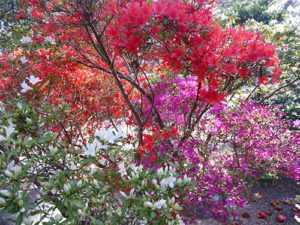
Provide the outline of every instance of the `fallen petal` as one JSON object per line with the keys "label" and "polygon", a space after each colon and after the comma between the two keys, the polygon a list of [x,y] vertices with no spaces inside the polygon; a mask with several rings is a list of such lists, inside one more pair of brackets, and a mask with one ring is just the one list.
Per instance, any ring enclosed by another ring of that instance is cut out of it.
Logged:
{"label": "fallen petal", "polygon": [[293,205],[292,210],[296,212],[300,212],[300,211],[295,205],[294,207]]}
{"label": "fallen petal", "polygon": [[269,216],[272,215],[272,211],[271,210],[267,210],[263,212],[265,213],[265,214]]}
{"label": "fallen petal", "polygon": [[282,215],[278,215],[276,218],[277,221],[281,223],[283,223],[286,219],[286,217]]}
{"label": "fallen petal", "polygon": [[267,219],[267,218],[266,214],[262,212],[258,212],[257,217],[260,219]]}
{"label": "fallen petal", "polygon": [[283,203],[287,205],[291,205],[293,203],[289,200],[284,200]]}
{"label": "fallen petal", "polygon": [[273,206],[277,205],[279,203],[275,200],[273,200],[273,202],[272,200],[270,204]]}
{"label": "fallen petal", "polygon": [[250,214],[248,212],[244,212],[242,215],[243,218],[250,218]]}

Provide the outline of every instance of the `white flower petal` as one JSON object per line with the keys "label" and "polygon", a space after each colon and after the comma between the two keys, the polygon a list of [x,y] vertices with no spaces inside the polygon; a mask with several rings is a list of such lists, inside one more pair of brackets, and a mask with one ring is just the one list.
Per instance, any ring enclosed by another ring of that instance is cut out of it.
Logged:
{"label": "white flower petal", "polygon": [[22,93],[26,93],[28,90],[32,90],[33,89],[29,86],[28,85],[24,80],[21,84],[22,90],[21,91]]}
{"label": "white flower petal", "polygon": [[38,78],[37,78],[32,75],[28,78],[27,78],[32,85],[34,85],[40,82],[42,80]]}

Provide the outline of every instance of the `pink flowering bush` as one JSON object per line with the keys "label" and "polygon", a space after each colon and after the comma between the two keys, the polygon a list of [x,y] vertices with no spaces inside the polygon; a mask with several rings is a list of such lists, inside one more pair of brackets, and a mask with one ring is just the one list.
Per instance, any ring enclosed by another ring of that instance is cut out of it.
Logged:
{"label": "pink flowering bush", "polygon": [[[206,212],[221,221],[225,221],[230,217],[235,216],[232,212],[233,207],[243,207],[247,200],[246,183],[268,177],[277,177],[283,175],[299,181],[299,169],[298,150],[300,146],[300,139],[298,134],[289,130],[290,123],[281,119],[282,114],[278,109],[258,105],[251,101],[240,100],[234,108],[223,103],[212,106],[202,117],[189,138],[182,140],[183,130],[171,140],[159,140],[154,149],[143,158],[142,163],[148,167],[158,167],[165,164],[174,163],[180,176],[188,175],[195,183],[194,188],[185,191],[181,198],[182,203],[202,208]],[[171,125],[175,125],[182,130],[187,127],[188,113],[195,102],[197,94],[197,81],[191,77],[185,78],[167,78],[158,83],[154,88],[155,102],[164,120]],[[199,100],[195,109],[195,119],[201,113],[207,103]],[[155,154],[155,160],[152,159]]]}
{"label": "pink flowering bush", "polygon": [[232,170],[239,171],[240,174],[246,177],[250,176],[258,178],[261,178],[265,175],[285,175],[298,181],[300,172],[298,158],[298,152],[300,144],[299,134],[290,131],[288,128],[291,124],[281,119],[282,114],[276,109],[257,105],[251,101],[240,101],[240,106],[235,108],[215,106],[211,111],[214,115],[216,120],[220,127],[218,130],[214,131],[214,135],[218,137],[218,142],[229,147],[229,153],[232,158],[231,162],[227,164]]}

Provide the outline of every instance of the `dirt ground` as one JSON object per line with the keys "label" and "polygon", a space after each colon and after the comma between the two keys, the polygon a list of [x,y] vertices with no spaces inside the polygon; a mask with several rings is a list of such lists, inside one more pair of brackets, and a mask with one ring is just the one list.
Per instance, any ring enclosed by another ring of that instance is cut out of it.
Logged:
{"label": "dirt ground", "polygon": [[[278,225],[282,224],[287,225],[299,225],[294,218],[295,213],[292,209],[295,203],[299,204],[299,202],[296,198],[297,193],[299,196],[299,188],[296,183],[290,180],[286,179],[279,180],[274,180],[266,181],[254,186],[251,190],[252,194],[258,193],[264,196],[242,209],[237,209],[235,212],[241,215],[246,212],[251,216],[248,218],[244,218],[241,216],[237,219],[241,221],[228,223],[226,224],[230,225]],[[219,225],[223,224],[207,216],[203,216],[203,218],[201,218],[197,221],[197,225]],[[263,211],[270,210],[272,214],[268,216],[267,220],[257,218],[257,213],[260,211],[265,212]],[[274,200],[278,201],[278,205],[282,207],[282,211],[277,211],[274,206],[269,203]],[[278,222],[275,218],[280,214],[286,217],[286,220],[282,223]],[[291,205],[284,204],[284,200],[290,200]]]}

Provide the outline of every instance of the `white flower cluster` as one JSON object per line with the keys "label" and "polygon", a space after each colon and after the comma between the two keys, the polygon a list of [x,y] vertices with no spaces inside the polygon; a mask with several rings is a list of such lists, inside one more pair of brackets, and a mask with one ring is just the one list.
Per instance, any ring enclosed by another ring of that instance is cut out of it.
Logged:
{"label": "white flower cluster", "polygon": [[[24,80],[21,84],[22,89],[21,92],[21,93],[25,93],[29,90],[32,90],[32,86],[31,88]],[[41,81],[42,80],[38,78],[33,76],[32,74],[29,78],[27,78],[29,82],[33,85],[35,85]]]}
{"label": "white flower cluster", "polygon": [[31,38],[27,36],[25,36],[20,39],[21,43],[25,44],[30,43],[32,43],[33,42]]}
{"label": "white flower cluster", "polygon": [[[32,43],[33,41],[31,37],[25,36],[20,39],[21,43],[25,44]],[[55,39],[54,38],[50,36],[46,36],[44,39],[44,41],[49,43],[53,45],[57,44],[56,43]]]}
{"label": "white flower cluster", "polygon": [[120,127],[117,127],[118,131],[111,127],[110,127],[106,129],[104,128],[100,130],[95,133],[95,136],[97,136],[101,139],[106,141],[112,144],[115,143],[116,140],[124,136],[124,135]]}
{"label": "white flower cluster", "polygon": [[[159,210],[163,208],[166,209],[170,209],[168,210],[173,211],[173,209],[177,210],[181,210],[183,208],[181,207],[180,207],[178,203],[175,203],[175,199],[174,197],[172,198],[168,198],[167,200],[163,199],[161,199],[153,203],[149,201],[144,202],[144,207],[148,208],[147,207],[152,209],[153,210]],[[168,224],[173,225],[177,224],[179,225],[184,224],[181,217],[177,214],[175,220],[172,221],[168,221]]]}
{"label": "white flower cluster", "polygon": [[45,37],[44,40],[45,42],[49,42],[50,44],[55,45],[56,43],[55,39],[53,37],[49,36]]}
{"label": "white flower cluster", "polygon": [[20,61],[24,64],[28,62],[29,61],[25,58],[27,57],[22,56],[20,59]]}
{"label": "white flower cluster", "polygon": [[165,208],[167,207],[166,202],[166,200],[162,199],[154,203],[149,202],[151,201],[144,202],[144,206],[147,207],[151,208],[152,209],[161,209],[162,207]]}
{"label": "white flower cluster", "polygon": [[[119,132],[112,128],[104,129],[104,128],[95,132],[95,136],[100,138],[102,140],[111,144],[114,144],[116,141],[118,139],[122,137],[123,137],[123,133],[121,131]],[[96,155],[97,150],[103,149],[107,149],[109,146],[105,144],[103,144],[96,139],[93,143],[89,143],[85,146],[83,155],[95,157]]]}

